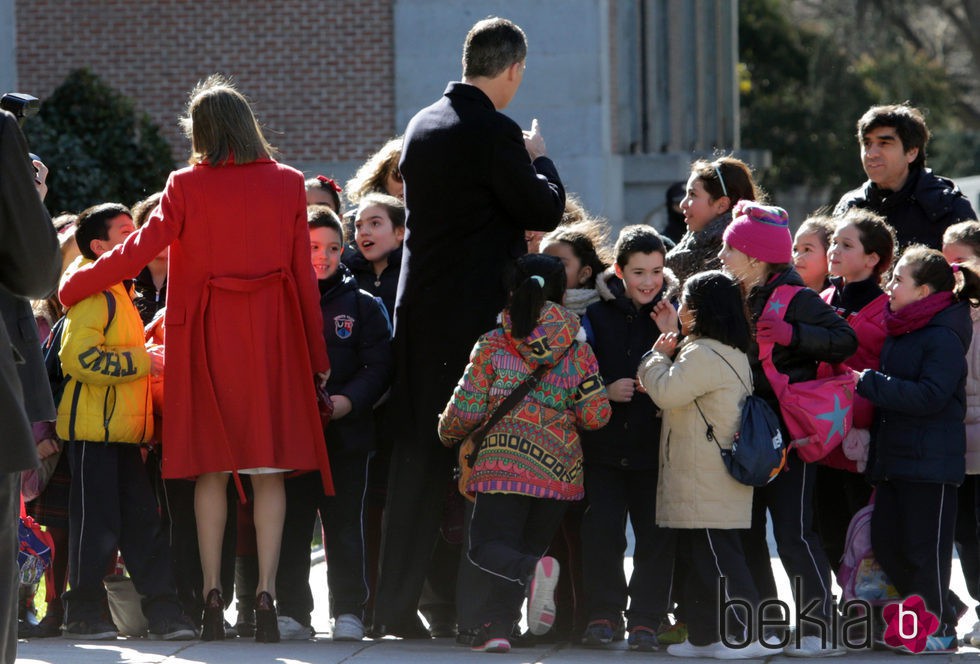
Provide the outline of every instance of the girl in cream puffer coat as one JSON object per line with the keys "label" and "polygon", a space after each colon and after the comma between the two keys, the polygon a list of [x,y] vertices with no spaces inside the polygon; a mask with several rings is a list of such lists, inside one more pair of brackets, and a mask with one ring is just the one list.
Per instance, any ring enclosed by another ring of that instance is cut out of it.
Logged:
{"label": "girl in cream puffer coat", "polygon": [[[668,652],[680,656],[726,657],[734,654],[720,635],[719,624],[725,624],[739,644],[748,641],[754,657],[769,653],[733,611],[719,623],[719,581],[724,578],[726,596],[744,598],[755,607],[759,597],[741,547],[742,531],[750,526],[753,489],[732,479],[721,458],[718,445],[729,449],[740,424],[742,406],[752,387],[752,373],[746,353],[751,338],[739,284],[718,270],[694,275],[685,284],[678,315],[685,340],[678,347],[677,334],[662,334],[640,367],[638,378],[651,399],[663,410],[660,450],[660,472],[657,491],[657,525],[677,529],[677,557],[690,560],[687,578],[681,585],[689,635],[686,642],[669,646]],[[719,445],[705,435],[710,422]]]}

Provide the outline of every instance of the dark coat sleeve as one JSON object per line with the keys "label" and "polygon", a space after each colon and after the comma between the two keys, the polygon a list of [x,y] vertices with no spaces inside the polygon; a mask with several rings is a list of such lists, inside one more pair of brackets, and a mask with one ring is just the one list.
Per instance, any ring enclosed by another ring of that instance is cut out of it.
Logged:
{"label": "dark coat sleeve", "polygon": [[798,292],[790,304],[786,318],[793,323],[794,333],[791,349],[817,361],[836,363],[844,361],[856,351],[858,346],[857,336],[848,323],[842,318],[812,290],[805,289]]}
{"label": "dark coat sleeve", "polygon": [[359,417],[370,413],[374,405],[383,395],[389,387],[393,364],[391,348],[391,328],[382,305],[373,296],[360,292],[356,295],[360,301],[359,306],[364,318],[358,345],[359,368],[352,378],[335,392],[346,397],[352,402],[352,410],[348,417]]}
{"label": "dark coat sleeve", "polygon": [[965,360],[962,343],[950,329],[933,331],[930,338],[917,346],[922,355],[918,380],[897,378],[872,370],[864,371],[856,387],[858,393],[881,408],[900,411],[907,415],[919,417],[932,415],[944,409],[959,387],[965,372]]}
{"label": "dark coat sleeve", "polygon": [[949,225],[962,221],[977,219],[977,215],[972,206],[969,199],[964,196],[959,196],[954,199],[949,217]]}
{"label": "dark coat sleeve", "polygon": [[61,263],[56,233],[35,187],[32,167],[28,160],[28,147],[14,117],[5,111],[0,116],[0,284],[14,295],[41,300],[51,294],[57,285]]}
{"label": "dark coat sleeve", "polygon": [[491,185],[496,198],[507,213],[508,218],[521,229],[548,231],[553,230],[561,220],[565,204],[565,192],[553,162],[548,157],[539,157],[531,163],[519,125],[508,119],[500,118],[507,123],[496,135],[491,155]]}

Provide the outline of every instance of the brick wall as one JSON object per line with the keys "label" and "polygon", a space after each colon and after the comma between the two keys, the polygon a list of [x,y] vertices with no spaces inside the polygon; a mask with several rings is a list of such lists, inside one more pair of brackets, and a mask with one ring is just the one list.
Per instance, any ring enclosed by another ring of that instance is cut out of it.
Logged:
{"label": "brick wall", "polygon": [[216,71],[233,76],[242,92],[250,98],[268,139],[289,163],[361,161],[397,132],[394,123],[393,0],[331,0],[322,3],[287,0],[16,0],[18,88],[44,99],[73,68],[87,67],[146,111],[161,128],[172,146],[175,161],[185,161],[190,147],[178,128],[177,119],[183,112],[188,93],[197,81]]}

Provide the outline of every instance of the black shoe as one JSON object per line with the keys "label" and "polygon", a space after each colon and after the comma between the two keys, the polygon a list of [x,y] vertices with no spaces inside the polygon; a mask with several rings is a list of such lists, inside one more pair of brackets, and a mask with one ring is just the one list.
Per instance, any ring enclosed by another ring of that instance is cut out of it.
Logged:
{"label": "black shoe", "polygon": [[198,635],[196,630],[189,619],[182,615],[175,618],[164,619],[150,624],[148,631],[148,639],[152,640],[173,641],[185,641],[195,639]]}
{"label": "black shoe", "polygon": [[459,629],[457,633],[455,641],[456,645],[466,647],[471,647],[475,641],[479,631],[478,629]]}
{"label": "black shoe", "polygon": [[234,628],[240,638],[250,638],[254,637],[255,631],[255,618],[254,609],[246,611],[240,609],[238,615],[236,624]]}
{"label": "black shoe", "polygon": [[26,626],[26,624],[19,621],[18,626],[18,638],[48,638],[60,636],[63,616],[49,613],[36,625],[32,626]]}
{"label": "black shoe", "polygon": [[431,638],[455,638],[457,635],[457,627],[455,624],[446,622],[433,622],[428,629]]}
{"label": "black shoe", "polygon": [[210,590],[207,596],[203,612],[202,623],[200,638],[204,641],[225,640],[224,618],[223,614],[224,608],[224,603],[220,592],[217,588]]}
{"label": "black shoe", "polygon": [[62,636],[69,639],[88,640],[115,640],[118,636],[118,631],[113,623],[97,618],[90,621],[81,621],[69,622],[63,631]]}
{"label": "black shoe", "polygon": [[502,625],[494,623],[489,623],[479,629],[475,635],[471,650],[475,652],[508,653],[512,647],[509,640],[512,630]]}
{"label": "black shoe", "polygon": [[392,625],[376,624],[373,628],[371,634],[371,638],[381,638],[387,635],[405,639],[431,639],[432,635],[417,618],[414,623],[407,625]]}
{"label": "black shoe", "polygon": [[278,619],[273,599],[268,592],[263,591],[257,594],[255,604],[255,633],[254,637],[256,642],[272,643],[276,643],[280,642],[280,633],[278,627]]}

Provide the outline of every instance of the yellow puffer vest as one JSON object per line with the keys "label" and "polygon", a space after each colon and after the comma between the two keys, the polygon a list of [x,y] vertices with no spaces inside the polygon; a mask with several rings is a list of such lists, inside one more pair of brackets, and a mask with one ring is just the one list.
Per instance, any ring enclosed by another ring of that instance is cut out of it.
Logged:
{"label": "yellow puffer vest", "polygon": [[[119,283],[107,290],[116,302],[115,316],[106,330],[109,313],[107,300],[101,291],[72,306],[67,313],[60,352],[62,371],[68,379],[58,408],[57,433],[62,440],[126,443],[149,442],[153,433],[151,392],[149,387],[150,359],[145,347],[142,321],[123,284]],[[69,269],[68,273],[91,261],[80,257]]]}

